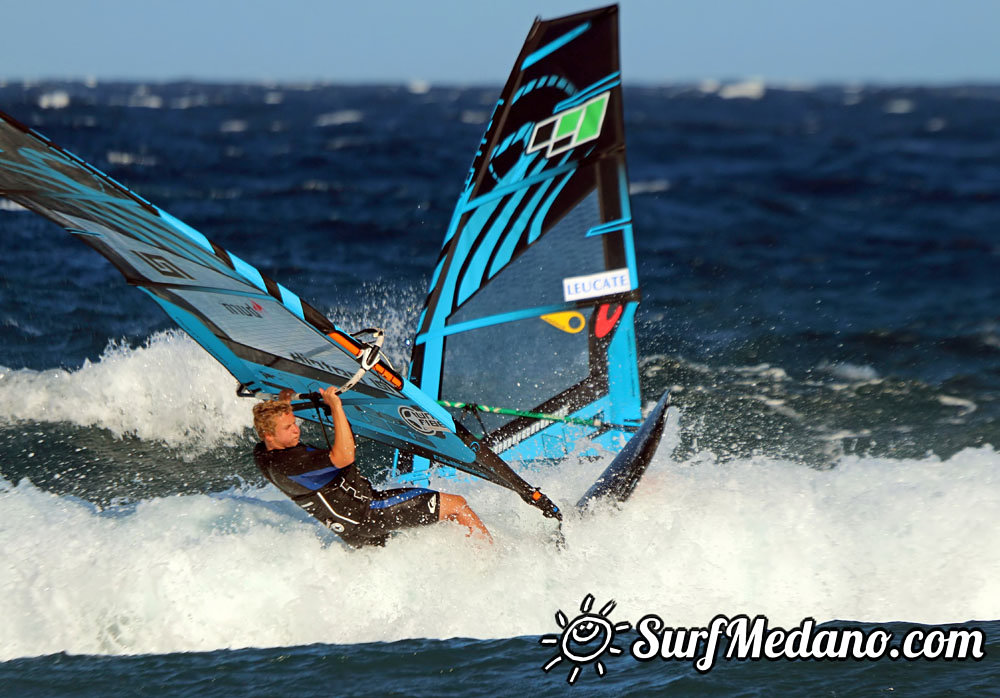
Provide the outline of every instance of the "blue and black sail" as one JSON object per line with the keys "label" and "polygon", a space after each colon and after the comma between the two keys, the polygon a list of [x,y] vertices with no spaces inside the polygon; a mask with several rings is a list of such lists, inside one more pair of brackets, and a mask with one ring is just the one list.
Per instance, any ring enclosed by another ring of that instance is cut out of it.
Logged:
{"label": "blue and black sail", "polygon": [[[37,132],[0,112],[0,195],[51,220],[110,260],[130,283],[142,290],[237,379],[244,394],[278,393],[284,387],[305,394],[330,386],[343,386],[355,376],[363,359],[368,370],[343,396],[343,404],[354,430],[361,436],[450,465],[508,488],[552,516],[558,509],[501,461],[456,425],[448,412],[402,377],[387,362],[356,337],[343,330],[282,285],[264,276],[260,271]],[[329,418],[318,411],[302,416],[329,424]]]}
{"label": "blue and black sail", "polygon": [[[617,6],[613,6],[546,21],[535,21],[494,110],[456,206],[418,323],[409,378],[442,404],[461,405],[476,415],[453,413],[509,461],[562,458],[580,448],[581,439],[618,451],[641,421],[634,324],[639,292],[626,167]],[[403,455],[397,464],[401,474],[417,480],[429,461]],[[537,419],[538,412],[555,419]]]}

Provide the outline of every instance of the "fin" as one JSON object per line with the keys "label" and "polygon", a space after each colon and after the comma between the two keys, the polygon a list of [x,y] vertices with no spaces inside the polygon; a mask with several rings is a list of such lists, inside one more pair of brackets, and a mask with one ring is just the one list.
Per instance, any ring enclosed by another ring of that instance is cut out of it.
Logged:
{"label": "fin", "polygon": [[639,429],[578,502],[577,507],[584,510],[591,502],[602,500],[622,502],[628,499],[646,470],[660,442],[670,401],[669,391],[664,393],[658,403]]}

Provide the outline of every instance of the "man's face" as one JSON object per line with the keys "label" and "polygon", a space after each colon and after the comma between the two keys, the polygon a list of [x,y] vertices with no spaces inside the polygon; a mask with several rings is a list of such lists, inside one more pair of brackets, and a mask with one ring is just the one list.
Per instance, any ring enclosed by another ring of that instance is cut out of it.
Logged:
{"label": "man's face", "polygon": [[274,434],[265,434],[265,441],[269,449],[281,449],[293,447],[299,444],[300,431],[293,413],[286,413],[278,416],[275,421],[275,425]]}

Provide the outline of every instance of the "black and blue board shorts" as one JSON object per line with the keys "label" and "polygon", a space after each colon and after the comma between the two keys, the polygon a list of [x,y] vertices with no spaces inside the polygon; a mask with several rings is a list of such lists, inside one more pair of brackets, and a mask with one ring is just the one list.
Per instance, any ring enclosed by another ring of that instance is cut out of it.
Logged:
{"label": "black and blue board shorts", "polygon": [[345,542],[356,547],[367,545],[384,545],[391,533],[396,530],[433,524],[439,521],[440,513],[440,492],[423,488],[395,488],[383,491],[374,491],[365,516],[359,523],[334,522],[326,524],[338,533]]}

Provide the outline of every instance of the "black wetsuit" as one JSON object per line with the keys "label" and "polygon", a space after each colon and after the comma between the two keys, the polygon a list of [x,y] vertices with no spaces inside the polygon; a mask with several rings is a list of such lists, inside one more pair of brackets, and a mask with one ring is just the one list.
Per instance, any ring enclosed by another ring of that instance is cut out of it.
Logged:
{"label": "black wetsuit", "polygon": [[321,449],[304,444],[285,449],[267,450],[264,443],[258,443],[254,451],[255,462],[267,479],[305,510],[337,533],[348,544],[357,547],[365,545],[382,545],[393,530],[430,524],[439,521],[440,494],[436,491],[420,488],[401,488],[382,491],[375,490],[353,463],[340,469],[330,463],[329,449]]}

